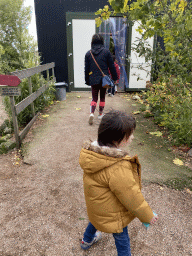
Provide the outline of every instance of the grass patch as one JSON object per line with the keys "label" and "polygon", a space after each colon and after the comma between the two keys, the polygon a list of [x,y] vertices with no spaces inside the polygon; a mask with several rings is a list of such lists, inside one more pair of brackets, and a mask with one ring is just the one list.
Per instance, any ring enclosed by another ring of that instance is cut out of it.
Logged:
{"label": "grass patch", "polygon": [[167,186],[175,189],[182,190],[186,188],[190,189],[192,192],[192,177],[186,176],[185,178],[181,177],[183,178],[178,178],[170,179],[163,183]]}

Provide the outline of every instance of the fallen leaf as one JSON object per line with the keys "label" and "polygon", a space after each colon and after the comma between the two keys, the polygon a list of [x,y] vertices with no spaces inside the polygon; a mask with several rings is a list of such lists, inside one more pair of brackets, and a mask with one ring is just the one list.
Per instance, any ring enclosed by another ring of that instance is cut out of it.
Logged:
{"label": "fallen leaf", "polygon": [[17,162],[14,164],[19,165],[19,162]]}
{"label": "fallen leaf", "polygon": [[160,187],[161,190],[163,190],[163,187]]}
{"label": "fallen leaf", "polygon": [[81,110],[81,108],[74,108],[77,110]]}
{"label": "fallen leaf", "polygon": [[150,110],[146,110],[143,112],[152,114]]}
{"label": "fallen leaf", "polygon": [[92,99],[92,97],[88,97],[91,99]]}
{"label": "fallen leaf", "polygon": [[183,165],[183,161],[181,161],[181,160],[177,158],[173,160],[173,163],[180,166]]}
{"label": "fallen leaf", "polygon": [[50,104],[54,104],[53,100],[52,102],[51,100]]}
{"label": "fallen leaf", "polygon": [[162,136],[162,132],[158,131],[156,132],[148,132],[152,135],[154,135],[160,137],[158,136]]}
{"label": "fallen leaf", "polygon": [[135,115],[141,113],[139,112],[141,111],[136,111],[132,113]]}
{"label": "fallen leaf", "polygon": [[77,96],[77,98],[81,98],[81,96]]}
{"label": "fallen leaf", "polygon": [[137,106],[137,104],[132,104],[132,106]]}
{"label": "fallen leaf", "polygon": [[192,194],[192,191],[190,189],[186,188],[185,187],[185,191],[190,194]]}
{"label": "fallen leaf", "polygon": [[128,101],[130,101],[130,99],[125,99]]}
{"label": "fallen leaf", "polygon": [[61,101],[56,101],[58,103]]}
{"label": "fallen leaf", "polygon": [[46,114],[41,116],[45,118],[47,117],[50,116]]}

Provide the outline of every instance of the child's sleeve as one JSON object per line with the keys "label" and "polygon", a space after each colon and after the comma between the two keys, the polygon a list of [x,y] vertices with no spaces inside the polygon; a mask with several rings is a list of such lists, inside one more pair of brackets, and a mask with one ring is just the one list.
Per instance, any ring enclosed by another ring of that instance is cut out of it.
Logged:
{"label": "child's sleeve", "polygon": [[109,184],[111,190],[119,200],[125,207],[129,211],[142,222],[149,223],[153,217],[153,213],[147,202],[145,200],[142,194],[139,186],[136,182],[133,175],[132,171],[132,167],[130,163],[126,161],[127,163],[119,167],[115,170],[111,176]]}
{"label": "child's sleeve", "polygon": [[90,64],[89,63],[87,53],[85,56],[85,84],[89,85],[89,70]]}
{"label": "child's sleeve", "polygon": [[117,82],[119,82],[120,76],[120,68],[118,64],[116,62],[116,66],[117,78]]}
{"label": "child's sleeve", "polygon": [[113,80],[116,81],[117,79],[117,74],[113,59],[111,54],[108,50],[108,67],[109,69]]}

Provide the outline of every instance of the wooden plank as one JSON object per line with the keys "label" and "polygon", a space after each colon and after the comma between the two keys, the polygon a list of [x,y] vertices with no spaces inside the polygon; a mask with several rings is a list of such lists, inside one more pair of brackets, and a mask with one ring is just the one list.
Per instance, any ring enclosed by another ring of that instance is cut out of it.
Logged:
{"label": "wooden plank", "polygon": [[51,68],[55,67],[55,63],[53,61],[52,63],[48,63],[48,64],[41,65],[37,67],[32,68],[19,71],[15,71],[10,74],[17,76],[21,81],[21,79],[29,77],[33,75],[47,70],[47,69],[51,69]]}
{"label": "wooden plank", "polygon": [[15,106],[16,114],[17,115],[30,104],[45,91],[49,86],[49,85],[52,81],[51,79],[51,81],[37,90],[37,91],[30,95],[26,98],[20,102]]}
{"label": "wooden plank", "polygon": [[19,136],[20,137],[20,141],[22,141],[25,137],[33,124],[36,120],[40,113],[39,111],[33,118],[21,132]]}
{"label": "wooden plank", "polygon": [[10,96],[10,101],[11,105],[12,115],[14,130],[15,137],[16,143],[16,147],[19,148],[21,143],[19,135],[19,131],[17,118],[15,110],[15,105],[14,96]]}

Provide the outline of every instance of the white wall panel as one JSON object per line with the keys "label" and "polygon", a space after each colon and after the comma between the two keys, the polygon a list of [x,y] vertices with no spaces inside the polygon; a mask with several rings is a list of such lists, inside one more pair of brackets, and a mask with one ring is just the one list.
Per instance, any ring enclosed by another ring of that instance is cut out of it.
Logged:
{"label": "white wall panel", "polygon": [[[147,71],[151,71],[151,61],[147,63],[145,62],[145,58],[143,57],[139,57],[139,55],[136,51],[132,50],[131,49],[131,53],[130,60],[131,60],[130,65],[129,84],[129,89],[133,88],[137,89],[142,88],[146,88],[146,81],[148,81],[150,80],[150,76]],[[138,22],[135,22],[133,28],[132,26],[132,31],[131,48],[136,46],[134,45],[137,44],[138,44],[138,39],[141,38],[141,34],[135,30],[138,28],[139,24]],[[153,37],[148,39],[148,42],[151,48],[152,50],[153,48],[153,42],[154,38]],[[138,77],[142,78],[138,80],[137,79]],[[139,68],[142,67],[142,69]]]}

